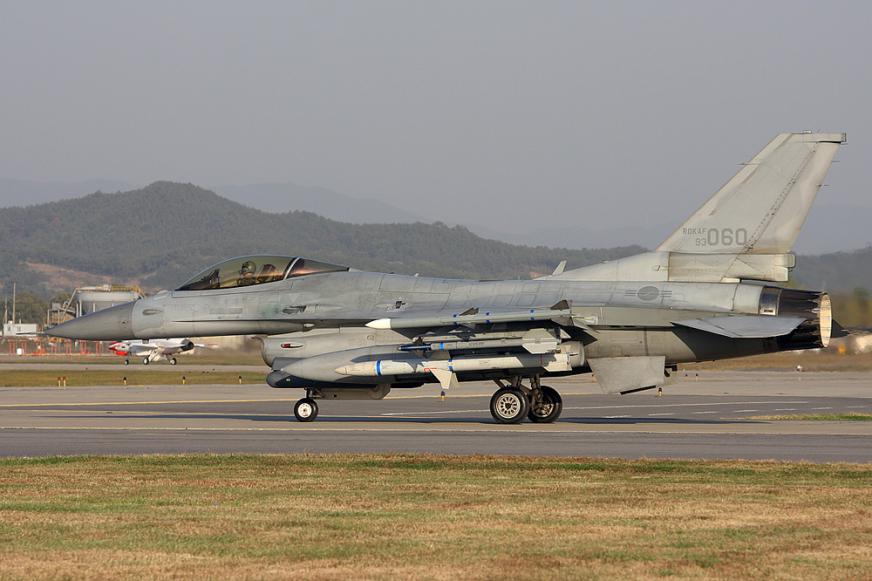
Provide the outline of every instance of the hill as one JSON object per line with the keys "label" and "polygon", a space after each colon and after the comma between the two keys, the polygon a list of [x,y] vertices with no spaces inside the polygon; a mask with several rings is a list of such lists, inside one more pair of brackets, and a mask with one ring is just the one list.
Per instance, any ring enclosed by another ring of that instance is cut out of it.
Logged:
{"label": "hill", "polygon": [[[603,249],[573,250],[522,246],[481,238],[463,227],[440,224],[352,224],[335,221],[307,212],[268,213],[228,200],[192,184],[157,182],[142,189],[114,194],[96,193],[80,198],[31,206],[0,209],[0,284],[7,285],[15,279],[22,291],[32,291],[45,296],[80,285],[110,282],[139,284],[147,290],[173,287],[205,266],[231,256],[254,253],[300,254],[365,269],[439,276],[481,278],[526,278],[551,271],[561,259],[567,259],[571,268],[642,252],[642,247],[632,246]],[[872,288],[872,247],[856,251],[799,257],[795,277],[802,286],[844,292],[859,287]]]}
{"label": "hill", "polygon": [[116,194],[95,193],[81,198],[25,207],[0,209],[0,279],[6,284],[16,279],[20,288],[47,294],[90,281],[103,282],[108,277],[117,282],[135,282],[150,290],[175,286],[203,267],[227,257],[252,253],[271,253],[310,256],[359,268],[450,277],[515,278],[550,272],[560,260],[567,259],[571,268],[640,252],[640,247],[587,250],[571,250],[521,246],[480,238],[465,228],[433,224],[347,224],[300,211],[272,214],[238,204],[191,184],[156,182],[142,189]]}

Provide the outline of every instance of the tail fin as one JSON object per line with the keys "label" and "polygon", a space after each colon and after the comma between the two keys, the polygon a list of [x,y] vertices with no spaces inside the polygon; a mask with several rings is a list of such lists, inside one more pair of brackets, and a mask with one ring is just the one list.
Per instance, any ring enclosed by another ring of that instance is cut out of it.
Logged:
{"label": "tail fin", "polygon": [[694,254],[787,254],[794,243],[840,144],[846,140],[845,133],[785,133],[777,136],[683,224],[658,247],[658,251]]}
{"label": "tail fin", "polygon": [[796,259],[790,252],[840,144],[846,140],[845,133],[784,133],[774,139],[653,252],[638,255],[555,274],[548,278],[581,281],[642,281],[733,282],[743,279],[779,282],[786,282]]}

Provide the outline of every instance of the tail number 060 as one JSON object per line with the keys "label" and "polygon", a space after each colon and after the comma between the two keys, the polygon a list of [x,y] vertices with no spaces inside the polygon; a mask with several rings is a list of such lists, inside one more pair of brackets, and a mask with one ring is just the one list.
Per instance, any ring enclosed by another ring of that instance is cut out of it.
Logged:
{"label": "tail number 060", "polygon": [[736,229],[728,228],[718,229],[714,228],[707,229],[704,237],[695,237],[695,245],[699,247],[714,246],[722,246],[745,245],[748,239],[747,230],[743,228]]}

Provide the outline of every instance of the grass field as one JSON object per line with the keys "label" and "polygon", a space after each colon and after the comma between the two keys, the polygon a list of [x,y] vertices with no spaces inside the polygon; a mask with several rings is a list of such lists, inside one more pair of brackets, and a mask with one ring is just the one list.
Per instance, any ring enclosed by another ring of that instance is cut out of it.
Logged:
{"label": "grass field", "polygon": [[58,387],[58,378],[66,378],[66,387],[105,385],[123,386],[125,377],[128,385],[181,385],[183,376],[186,384],[226,384],[239,383],[240,376],[243,383],[251,383],[264,384],[266,372],[230,371],[180,371],[168,366],[160,369],[121,368],[117,371],[107,370],[69,369],[50,370],[40,369],[15,369],[3,370],[0,374],[0,387]]}
{"label": "grass field", "polygon": [[831,351],[793,351],[760,355],[748,357],[692,364],[682,364],[680,369],[697,370],[758,370],[795,371],[798,364],[806,371],[872,371],[872,353],[866,353],[850,355],[841,354]]}
{"label": "grass field", "polygon": [[872,413],[858,412],[845,412],[843,413],[827,413],[805,414],[771,415],[752,416],[748,419],[758,420],[779,421],[872,421]]}
{"label": "grass field", "polygon": [[872,578],[872,466],[734,462],[645,461],[353,455],[307,456],[202,456],[16,459],[0,460],[0,579],[74,578],[135,579],[160,577],[225,579],[356,578],[492,579],[501,578],[698,578],[852,579]]}
{"label": "grass field", "polygon": [[[266,366],[259,351],[225,350],[198,352],[191,354],[185,353],[177,357],[179,364],[202,365],[257,365]],[[99,355],[31,355],[19,356],[4,354],[0,354],[0,363],[23,363],[68,365],[73,364],[112,364],[124,367],[124,357],[109,354]],[[141,366],[140,358],[130,357],[131,366]],[[152,365],[163,366],[167,364],[163,360]]]}

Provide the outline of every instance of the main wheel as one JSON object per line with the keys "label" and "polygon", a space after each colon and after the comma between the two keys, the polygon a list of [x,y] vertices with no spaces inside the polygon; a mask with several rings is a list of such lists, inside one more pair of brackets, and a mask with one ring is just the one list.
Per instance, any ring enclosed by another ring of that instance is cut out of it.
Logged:
{"label": "main wheel", "polygon": [[170,365],[175,365],[177,364],[177,360],[175,357],[171,357],[169,361]]}
{"label": "main wheel", "polygon": [[535,423],[551,423],[557,420],[562,411],[562,399],[559,393],[554,389],[548,386],[541,386],[541,396],[539,401],[531,404],[528,414],[529,419]]}
{"label": "main wheel", "polygon": [[512,388],[501,388],[492,397],[490,403],[490,410],[493,417],[498,423],[503,423],[508,424],[521,422],[527,414],[529,409],[529,403],[527,397],[521,390]]}
{"label": "main wheel", "polygon": [[144,357],[142,361],[143,365],[148,365],[149,363],[149,359],[148,357]]}
{"label": "main wheel", "polygon": [[301,422],[310,422],[315,420],[318,414],[318,406],[315,400],[307,397],[297,401],[294,407],[294,414],[297,420]]}
{"label": "main wheel", "polygon": [[129,359],[125,359],[124,361],[124,365],[128,365],[130,364],[130,360]]}

